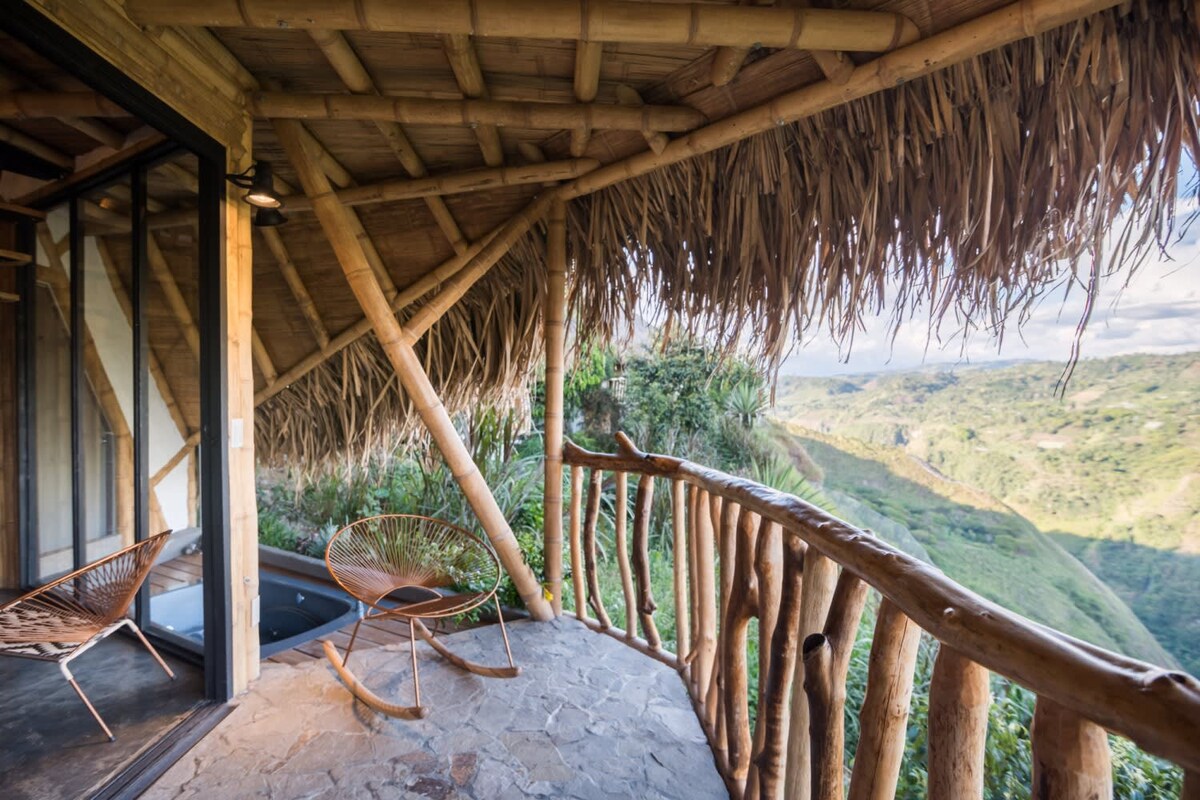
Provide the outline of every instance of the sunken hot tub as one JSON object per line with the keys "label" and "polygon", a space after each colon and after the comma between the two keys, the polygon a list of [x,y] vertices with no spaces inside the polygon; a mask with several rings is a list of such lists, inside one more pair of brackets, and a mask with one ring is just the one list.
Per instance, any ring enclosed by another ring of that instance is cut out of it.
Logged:
{"label": "sunken hot tub", "polygon": [[[334,587],[263,571],[260,575],[259,596],[260,609],[259,620],[260,656],[264,658],[292,648],[302,643],[333,632],[358,619],[362,613],[361,603]],[[189,586],[151,596],[151,618],[154,623],[198,644],[203,644],[202,607],[202,584]]]}

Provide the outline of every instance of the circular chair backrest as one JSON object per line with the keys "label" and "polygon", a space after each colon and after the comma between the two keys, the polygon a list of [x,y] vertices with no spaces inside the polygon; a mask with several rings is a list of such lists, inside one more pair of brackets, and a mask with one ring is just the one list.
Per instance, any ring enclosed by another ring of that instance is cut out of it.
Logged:
{"label": "circular chair backrest", "polygon": [[377,515],[357,521],[339,530],[329,541],[325,555],[326,564],[335,581],[351,595],[373,607],[392,592],[404,587],[449,588],[480,593],[479,601],[456,609],[457,614],[484,603],[497,589],[501,576],[499,561],[489,545],[477,536],[446,521],[420,515]]}

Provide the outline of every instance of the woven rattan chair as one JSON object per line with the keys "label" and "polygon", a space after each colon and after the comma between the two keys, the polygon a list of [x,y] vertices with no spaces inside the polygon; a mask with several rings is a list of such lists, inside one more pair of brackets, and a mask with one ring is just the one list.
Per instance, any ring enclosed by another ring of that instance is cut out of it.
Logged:
{"label": "woven rattan chair", "polygon": [[[328,544],[325,559],[331,575],[344,590],[368,606],[369,610],[356,624],[344,655],[339,657],[331,642],[324,642],[325,653],[351,692],[368,706],[388,715],[409,719],[424,717],[428,710],[422,706],[416,648],[418,635],[453,665],[481,676],[510,678],[520,674],[515,665],[496,592],[501,578],[499,559],[482,538],[442,520],[412,515],[383,515],[357,521],[337,532]],[[415,706],[401,706],[383,701],[360,683],[346,667],[362,622],[382,618],[405,620],[409,624],[414,685]],[[491,667],[471,662],[453,653],[429,631],[422,620],[443,618],[463,614],[483,605],[494,600],[509,667]],[[402,605],[388,598],[401,589],[428,595],[428,599]],[[440,591],[452,587],[472,587],[467,591],[451,594]]]}
{"label": "woven rattan chair", "polygon": [[69,663],[120,627],[129,627],[172,680],[176,676],[131,619],[124,616],[169,536],[169,530],[123,549],[37,589],[0,607],[0,655],[55,662],[109,739],[116,738],[69,671]]}

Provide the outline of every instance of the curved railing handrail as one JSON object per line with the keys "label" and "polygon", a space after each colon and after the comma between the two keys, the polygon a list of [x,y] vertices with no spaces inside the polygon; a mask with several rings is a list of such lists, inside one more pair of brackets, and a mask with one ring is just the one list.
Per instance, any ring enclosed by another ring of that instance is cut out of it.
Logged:
{"label": "curved railing handrail", "polygon": [[618,434],[619,455],[594,453],[567,441],[563,450],[564,464],[678,479],[731,500],[773,522],[850,571],[885,596],[922,629],[971,660],[1138,744],[1145,751],[1173,761],[1192,772],[1200,771],[1200,681],[1183,672],[1164,669],[1088,644],[1029,620],[962,587],[935,568],[792,495],[682,459],[640,452],[623,434]]}

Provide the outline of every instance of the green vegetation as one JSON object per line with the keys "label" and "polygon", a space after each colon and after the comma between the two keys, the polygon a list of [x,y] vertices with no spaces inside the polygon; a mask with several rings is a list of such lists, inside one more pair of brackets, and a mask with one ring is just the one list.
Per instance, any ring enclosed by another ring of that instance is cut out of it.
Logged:
{"label": "green vegetation", "polygon": [[[885,374],[784,380],[775,414],[795,430],[807,429],[834,449],[850,450],[859,459],[883,460],[892,473],[963,505],[997,511],[1026,527],[1024,519],[1081,561],[1128,605],[1164,648],[1190,672],[1200,672],[1200,621],[1192,610],[1200,571],[1200,358],[1196,353],[1171,356],[1131,356],[1080,362],[1061,400],[1055,396],[1062,365],[1043,363]],[[1109,627],[1108,646],[1166,664],[1118,615],[1107,617],[1105,598],[1072,579],[1069,584],[1051,580],[1059,595],[1069,597],[1083,613]],[[862,497],[833,480],[826,487],[843,490],[883,514],[932,534],[927,521],[942,522],[930,508],[915,514],[905,487],[877,485],[887,497]],[[1006,572],[999,557],[958,557],[942,543],[928,549],[933,562],[982,593],[988,575]],[[1002,526],[995,530],[998,547],[1011,548],[1015,541]],[[1014,608],[1027,593],[995,597]],[[971,531],[959,525],[960,538],[970,539]],[[836,471],[817,457],[829,474]]]}

